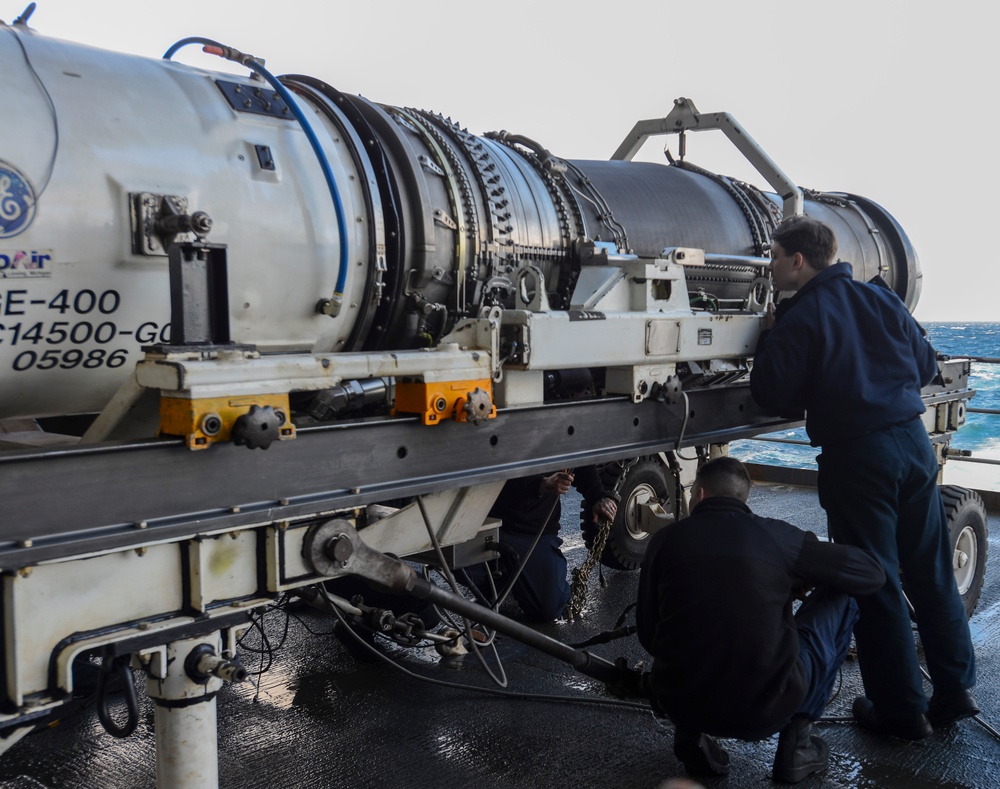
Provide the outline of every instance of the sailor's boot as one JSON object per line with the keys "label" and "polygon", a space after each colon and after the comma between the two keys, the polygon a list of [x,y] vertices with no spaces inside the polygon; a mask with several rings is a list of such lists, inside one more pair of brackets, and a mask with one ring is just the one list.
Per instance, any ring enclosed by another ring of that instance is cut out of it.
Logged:
{"label": "sailor's boot", "polygon": [[819,735],[812,734],[813,722],[806,717],[796,716],[780,731],[772,775],[775,781],[785,783],[798,783],[812,773],[822,770],[827,766],[829,751],[827,744]]}
{"label": "sailor's boot", "polygon": [[730,768],[730,759],[728,754],[713,737],[691,729],[687,729],[682,726],[675,726],[674,741],[674,754],[683,764],[688,774],[693,776],[726,775]]}

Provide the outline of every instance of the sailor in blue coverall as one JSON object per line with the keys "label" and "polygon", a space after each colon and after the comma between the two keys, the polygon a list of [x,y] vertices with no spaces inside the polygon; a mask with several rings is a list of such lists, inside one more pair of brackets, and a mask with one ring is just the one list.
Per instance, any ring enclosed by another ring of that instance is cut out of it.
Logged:
{"label": "sailor in blue coverall", "polygon": [[[714,739],[715,735],[755,741],[780,731],[772,775],[777,782],[796,783],[828,766],[828,745],[813,730],[813,723],[821,718],[849,647],[858,609],[851,595],[871,594],[886,582],[882,564],[872,553],[850,546],[827,542],[782,520],[757,516],[746,504],[752,485],[744,466],[735,458],[721,457],[701,465],[691,491],[691,516],[660,529],[650,540],[640,577],[636,614],[637,637],[653,658],[651,681],[653,707],[674,721],[674,752],[690,775],[726,774],[730,757]],[[793,615],[793,603],[805,586],[815,588]],[[706,584],[705,567],[713,568],[713,579]]]}
{"label": "sailor in blue coverall", "polygon": [[[806,410],[806,430],[813,446],[820,446],[818,488],[831,539],[870,550],[882,560],[888,581],[879,592],[859,599],[860,619],[854,631],[866,696],[856,699],[853,712],[860,726],[911,740],[928,736],[932,730],[979,712],[971,691],[975,683],[975,661],[966,614],[954,580],[949,535],[937,483],[938,463],[919,415],[925,410],[919,391],[938,374],[935,352],[899,297],[882,283],[855,282],[849,262],[833,262],[838,244],[830,227],[814,219],[802,215],[785,220],[773,233],[771,273],[776,291],[796,291],[794,296],[769,309],[751,372],[751,391],[759,406],[779,414]],[[925,696],[907,603],[901,586],[900,569],[905,578],[934,690],[929,704]]]}
{"label": "sailor in blue coverall", "polygon": [[[520,565],[524,564],[514,583],[512,593],[527,618],[534,621],[550,621],[561,616],[570,597],[571,589],[567,579],[567,561],[561,549],[562,541],[559,536],[561,512],[560,498],[572,487],[577,487],[586,501],[593,503],[594,514],[613,520],[616,514],[616,504],[603,487],[597,471],[593,466],[585,466],[574,471],[559,471],[549,475],[534,475],[510,480],[506,483],[490,512],[491,516],[501,519],[500,540],[503,582],[508,582]],[[470,578],[483,593],[488,592],[484,570],[473,568],[469,572]]]}

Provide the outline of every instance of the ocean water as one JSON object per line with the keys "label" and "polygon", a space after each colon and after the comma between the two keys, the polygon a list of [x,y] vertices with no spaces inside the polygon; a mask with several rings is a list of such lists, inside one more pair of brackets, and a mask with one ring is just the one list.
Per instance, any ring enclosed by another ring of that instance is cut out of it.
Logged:
{"label": "ocean water", "polygon": [[[969,356],[1000,359],[1000,323],[953,322],[929,322],[923,324],[938,352],[950,356]],[[771,465],[815,469],[818,450],[812,447],[782,444],[755,439],[735,442],[731,446],[731,453],[743,461]],[[966,423],[952,440],[952,448],[972,451],[972,458],[1000,460],[1000,415],[968,414]],[[1000,410],[1000,364],[972,362],[970,385],[977,392],[969,403],[970,408]],[[1000,490],[1000,466],[949,460],[945,469],[945,482],[983,489]],[[807,441],[804,428],[792,431],[785,431],[761,437]]]}

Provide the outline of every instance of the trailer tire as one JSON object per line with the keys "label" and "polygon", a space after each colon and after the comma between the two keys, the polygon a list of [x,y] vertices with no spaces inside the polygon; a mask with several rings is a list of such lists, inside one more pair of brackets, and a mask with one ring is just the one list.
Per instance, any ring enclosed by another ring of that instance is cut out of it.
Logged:
{"label": "trailer tire", "polygon": [[944,485],[940,488],[949,534],[956,582],[967,616],[972,616],[978,603],[984,584],[987,554],[987,519],[985,506],[979,494],[972,490],[953,485]]}
{"label": "trailer tire", "polygon": [[[605,488],[611,491],[617,487],[620,498],[615,519],[600,559],[602,565],[611,569],[632,571],[640,568],[648,545],[649,534],[638,526],[638,505],[653,499],[659,499],[669,511],[669,490],[663,466],[656,458],[641,458],[626,471],[624,480],[618,486],[618,480],[622,473],[622,466],[616,462],[605,466],[600,471]],[[593,522],[591,510],[585,501],[581,509],[581,526],[588,549],[592,549],[598,533],[598,525]]]}

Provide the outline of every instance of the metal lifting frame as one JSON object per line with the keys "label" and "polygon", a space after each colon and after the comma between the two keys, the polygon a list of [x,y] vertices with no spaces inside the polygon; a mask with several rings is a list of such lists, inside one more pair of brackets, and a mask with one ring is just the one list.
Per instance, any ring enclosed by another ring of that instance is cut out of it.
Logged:
{"label": "metal lifting frame", "polygon": [[665,118],[638,121],[611,157],[611,160],[630,161],[649,137],[689,131],[721,130],[735,146],[781,197],[783,202],[783,214],[785,218],[804,213],[804,200],[802,190],[793,183],[733,117],[728,113],[701,114],[689,99],[681,97],[675,100],[673,108]]}

